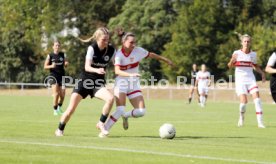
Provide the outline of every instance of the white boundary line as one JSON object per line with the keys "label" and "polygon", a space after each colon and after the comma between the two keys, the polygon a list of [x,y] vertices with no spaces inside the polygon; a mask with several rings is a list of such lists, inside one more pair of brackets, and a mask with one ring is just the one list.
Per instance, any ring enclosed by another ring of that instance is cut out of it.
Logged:
{"label": "white boundary line", "polygon": [[105,150],[110,151],[117,151],[122,152],[137,153],[148,154],[164,156],[168,156],[184,158],[204,159],[208,160],[225,161],[232,162],[247,163],[266,164],[276,164],[275,162],[268,162],[252,160],[237,159],[227,158],[223,158],[207,156],[203,156],[184,154],[179,154],[167,152],[159,152],[153,151],[137,150],[133,149],[117,148],[107,147],[89,146],[85,146],[66,144],[53,144],[49,143],[33,142],[18,141],[4,140],[0,140],[0,143],[8,143],[17,144],[36,145],[42,146],[61,147],[75,148],[84,149]]}

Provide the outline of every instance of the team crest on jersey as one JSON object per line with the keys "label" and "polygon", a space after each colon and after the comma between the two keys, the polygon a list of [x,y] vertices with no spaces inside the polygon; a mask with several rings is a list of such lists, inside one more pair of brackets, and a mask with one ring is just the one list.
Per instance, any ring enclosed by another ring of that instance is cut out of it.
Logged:
{"label": "team crest on jersey", "polygon": [[110,60],[109,59],[109,56],[105,56],[104,59],[106,61]]}
{"label": "team crest on jersey", "polygon": [[134,57],[131,57],[130,60],[130,62],[133,62],[134,61]]}
{"label": "team crest on jersey", "polygon": [[63,61],[63,58],[61,56],[59,60],[62,61]]}

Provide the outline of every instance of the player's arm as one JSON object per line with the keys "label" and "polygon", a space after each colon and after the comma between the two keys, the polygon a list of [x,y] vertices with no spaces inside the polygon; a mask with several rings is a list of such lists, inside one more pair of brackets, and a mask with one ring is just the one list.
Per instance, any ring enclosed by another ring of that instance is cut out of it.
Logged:
{"label": "player's arm", "polygon": [[212,86],[211,85],[211,77],[209,73],[208,80],[208,87]]}
{"label": "player's arm", "polygon": [[168,65],[173,66],[173,62],[170,60],[162,56],[156,54],[152,52],[149,52],[149,57],[157,60],[166,62]]}
{"label": "player's arm", "polygon": [[262,77],[262,81],[265,82],[266,80],[265,76],[265,72],[260,68],[258,64],[255,64],[253,67],[257,73],[258,71],[259,75],[260,73]]}
{"label": "player's arm", "polygon": [[50,69],[55,68],[56,64],[53,62],[50,66],[50,57],[48,54],[44,63],[44,69]]}
{"label": "player's arm", "polygon": [[65,55],[64,60],[64,67],[67,67],[69,64],[69,62],[66,54],[63,55]]}
{"label": "player's arm", "polygon": [[233,54],[230,60],[227,65],[228,65],[229,69],[230,68],[234,67],[235,61],[236,63],[237,55],[235,54]]}
{"label": "player's arm", "polygon": [[115,65],[115,74],[119,76],[130,77],[140,77],[140,74],[136,73],[129,73],[125,71],[121,70],[119,65]]}
{"label": "player's arm", "polygon": [[105,74],[105,72],[104,68],[97,68],[91,67],[92,61],[91,59],[86,59],[85,62],[85,71],[93,73],[101,74]]}
{"label": "player's arm", "polygon": [[272,74],[276,73],[276,69],[272,68],[271,66],[267,65],[265,69],[265,72]]}

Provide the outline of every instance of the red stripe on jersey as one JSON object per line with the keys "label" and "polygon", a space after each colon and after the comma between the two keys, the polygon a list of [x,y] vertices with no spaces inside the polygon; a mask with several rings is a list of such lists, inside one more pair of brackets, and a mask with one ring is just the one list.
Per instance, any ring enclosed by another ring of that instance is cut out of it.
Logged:
{"label": "red stripe on jersey", "polygon": [[112,121],[117,122],[117,118],[116,120],[111,114],[110,118]]}
{"label": "red stripe on jersey", "polygon": [[247,91],[249,92],[256,88],[258,88],[258,86],[255,86],[251,88]]}
{"label": "red stripe on jersey", "polygon": [[235,66],[240,67],[250,67],[255,66],[255,64],[251,62],[245,61],[238,61],[234,63]]}
{"label": "red stripe on jersey", "polygon": [[120,67],[120,70],[125,70],[137,67],[139,64],[139,62],[135,62],[137,63],[134,63],[126,65],[119,65],[117,64],[115,65]]}
{"label": "red stripe on jersey", "polygon": [[138,92],[141,92],[141,90],[137,90],[129,93],[127,93],[127,96],[134,94]]}
{"label": "red stripe on jersey", "polygon": [[257,116],[259,114],[264,114],[261,112],[256,112]]}
{"label": "red stripe on jersey", "polygon": [[209,79],[209,77],[199,77],[198,79],[200,80]]}

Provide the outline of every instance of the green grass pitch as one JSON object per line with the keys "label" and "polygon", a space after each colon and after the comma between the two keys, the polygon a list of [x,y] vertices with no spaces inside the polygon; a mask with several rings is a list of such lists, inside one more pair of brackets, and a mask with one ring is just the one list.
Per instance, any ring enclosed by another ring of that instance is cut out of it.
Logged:
{"label": "green grass pitch", "polygon": [[[96,99],[92,99],[88,98],[81,102],[66,128],[64,137],[55,137],[54,132],[58,125],[59,117],[53,116],[52,106],[51,108],[52,97],[40,96],[0,96],[0,110],[1,116],[0,123],[0,163],[88,163],[92,164],[105,163],[119,164],[130,163],[152,163],[156,164],[189,163],[276,163],[276,106],[271,104],[263,104],[264,112],[264,122],[267,128],[262,130],[257,127],[254,105],[251,102],[247,107],[247,111],[245,121],[245,126],[241,128],[237,128],[238,114],[238,102],[234,103],[217,103],[207,102],[207,106],[203,109],[194,102],[188,106],[185,101],[175,100],[146,100],[147,112],[145,117],[136,119],[129,118],[129,130],[123,130],[121,118],[114,126],[108,138],[97,138],[98,131],[95,127],[100,115],[103,102]],[[172,140],[163,140],[159,138],[158,129],[164,123],[172,123],[176,129],[176,137]],[[64,103],[64,109],[68,104],[69,96]],[[126,109],[131,109],[129,104]]]}

